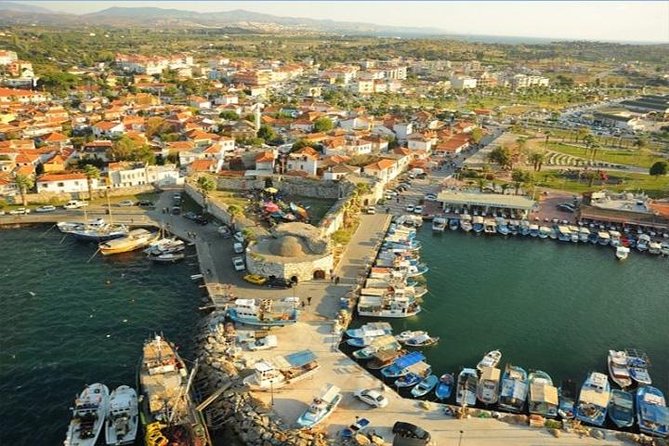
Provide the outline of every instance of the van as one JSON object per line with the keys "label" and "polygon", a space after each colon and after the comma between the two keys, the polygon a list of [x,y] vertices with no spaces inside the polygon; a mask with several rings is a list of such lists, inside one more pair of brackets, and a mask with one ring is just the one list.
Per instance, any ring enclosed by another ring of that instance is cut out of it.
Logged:
{"label": "van", "polygon": [[77,209],[88,206],[88,202],[84,201],[74,200],[70,200],[62,207],[65,209]]}

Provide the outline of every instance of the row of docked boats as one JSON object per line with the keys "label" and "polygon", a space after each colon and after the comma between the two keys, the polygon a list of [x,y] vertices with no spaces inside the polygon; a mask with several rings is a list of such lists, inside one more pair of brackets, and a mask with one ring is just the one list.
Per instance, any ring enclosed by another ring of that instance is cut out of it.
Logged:
{"label": "row of docked boats", "polygon": [[608,230],[604,226],[586,225],[581,223],[577,226],[555,221],[553,225],[542,225],[525,220],[508,220],[502,217],[492,218],[486,218],[475,215],[463,214],[457,217],[449,218],[441,216],[434,217],[432,221],[432,232],[443,232],[447,229],[478,233],[508,235],[518,235],[577,243],[587,243],[604,246],[612,246],[616,251],[616,257],[622,260],[626,258],[632,249],[651,254],[669,256],[669,239],[660,240],[655,233],[641,233],[633,234],[629,228],[625,228],[622,233],[614,229]]}
{"label": "row of docked boats", "polygon": [[428,267],[420,262],[419,251],[422,245],[416,238],[416,229],[396,222],[391,224],[363,287],[360,292],[357,308],[358,316],[385,318],[404,318],[413,316],[421,312],[420,298],[427,293],[427,289],[418,285],[415,278],[424,274],[428,271]]}

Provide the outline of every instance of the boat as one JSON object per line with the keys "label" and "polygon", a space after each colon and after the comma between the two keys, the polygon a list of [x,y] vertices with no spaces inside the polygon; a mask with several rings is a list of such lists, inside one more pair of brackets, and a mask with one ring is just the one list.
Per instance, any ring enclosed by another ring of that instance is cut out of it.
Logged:
{"label": "boat", "polygon": [[598,232],[594,230],[592,231],[591,231],[588,237],[588,242],[592,244],[597,244],[598,242]]}
{"label": "boat", "polygon": [[613,247],[617,247],[622,245],[621,237],[621,233],[617,231],[613,230],[611,230],[610,232],[609,230],[610,240],[609,244]]}
{"label": "boat", "polygon": [[558,395],[558,389],[553,384],[552,378],[546,372],[539,370],[530,372],[528,379],[529,386],[528,399],[529,414],[537,414],[549,418],[555,418],[558,413],[558,406],[559,402]]}
{"label": "boat", "polygon": [[597,244],[604,246],[610,244],[610,234],[605,231],[601,231],[597,233]]}
{"label": "boat", "polygon": [[182,240],[175,238],[167,238],[163,237],[152,243],[144,250],[144,253],[148,255],[159,255],[169,253],[174,253],[182,251],[185,249],[185,244]]}
{"label": "boat", "polygon": [[611,391],[611,396],[607,410],[608,418],[619,428],[627,428],[632,426],[634,422],[634,398],[632,394],[622,390],[615,389]]}
{"label": "boat", "polygon": [[626,351],[621,351],[609,350],[608,355],[608,367],[609,375],[612,381],[624,389],[632,385],[632,381],[628,367],[628,357]]}
{"label": "boat", "polygon": [[[559,236],[558,230],[555,226],[551,228],[551,233],[550,231],[549,238],[552,240],[558,240]],[[569,240],[564,240],[567,241]]]}
{"label": "boat", "polygon": [[178,252],[171,252],[155,255],[148,255],[147,258],[153,262],[158,263],[175,263],[185,259],[185,254]]}
{"label": "boat", "polygon": [[439,379],[434,375],[430,374],[419,382],[411,391],[411,396],[418,398],[424,396],[435,388],[439,381]]}
{"label": "boat", "polygon": [[254,366],[254,373],[243,380],[243,383],[253,391],[272,391],[290,384],[301,381],[314,375],[320,367],[315,355],[309,350],[304,350],[290,354],[277,356],[272,359],[258,361]]}
{"label": "boat", "polygon": [[644,386],[637,389],[636,394],[636,412],[638,425],[641,432],[650,435],[664,438],[669,435],[669,410],[667,409],[665,397],[660,390],[652,386]]}
{"label": "boat", "polygon": [[397,378],[407,373],[409,367],[422,361],[424,361],[425,357],[421,352],[415,351],[399,357],[398,357],[388,366],[381,369],[381,374],[386,378]]}
{"label": "boat", "polygon": [[510,220],[508,224],[509,232],[512,235],[518,235],[520,232],[520,222],[516,220]]}
{"label": "boat", "polygon": [[478,400],[487,405],[494,404],[498,401],[499,397],[500,368],[484,366],[480,370],[480,376],[477,387],[477,396]]}
{"label": "boat", "polygon": [[367,336],[360,338],[350,338],[346,340],[346,344],[350,346],[358,348],[362,348],[370,345],[375,338],[376,337],[383,335],[383,332],[380,332],[380,334],[376,336]]}
{"label": "boat", "polygon": [[397,359],[402,356],[406,354],[406,352],[400,349],[395,350],[382,350],[377,352],[372,355],[372,358],[366,366],[371,370],[379,370],[391,365]]}
{"label": "boat", "polygon": [[637,251],[644,252],[648,250],[651,239],[649,235],[647,234],[640,234],[637,240],[636,247]]}
{"label": "boat", "polygon": [[588,377],[582,386],[577,403],[575,407],[575,418],[585,423],[597,426],[601,426],[605,423],[607,409],[610,397],[610,387],[607,376],[598,372],[592,372]]}
{"label": "boat", "polygon": [[105,441],[108,446],[125,445],[134,444],[137,434],[139,421],[137,392],[132,388],[126,385],[121,385],[112,392],[109,401],[109,409],[105,426]]}
{"label": "boat", "polygon": [[494,350],[487,353],[477,365],[476,368],[479,371],[481,371],[483,367],[496,367],[499,363],[503,354],[498,350]]}
{"label": "boat", "polygon": [[482,233],[485,229],[483,217],[479,216],[474,216],[472,219],[472,225],[474,232],[478,233]]}
{"label": "boat", "polygon": [[295,297],[288,297],[277,300],[267,299],[258,300],[256,299],[236,299],[233,304],[226,311],[226,316],[235,322],[248,325],[259,326],[283,326],[297,323],[298,313],[299,298]]}
{"label": "boat", "polygon": [[424,331],[416,331],[406,330],[408,331],[404,331],[399,334],[395,336],[395,339],[401,343],[403,343],[409,340],[410,339],[420,336],[426,335],[428,333]]}
{"label": "boat", "polygon": [[496,231],[500,234],[505,236],[510,234],[511,231],[507,222],[504,218],[500,217],[499,216],[496,220]]}
{"label": "boat", "polygon": [[179,355],[175,346],[157,334],[144,343],[139,375],[140,394],[139,401],[140,420],[145,431],[145,445],[150,446],[159,446],[169,444],[182,444],[208,446],[211,442],[202,414],[197,409],[191,397],[191,384],[197,368],[197,363],[190,374],[184,361]]}
{"label": "boat", "polygon": [[142,228],[130,230],[124,237],[121,237],[106,241],[99,244],[99,251],[104,255],[119,254],[145,248],[158,238],[158,233],[149,231]]}
{"label": "boat", "polygon": [[[523,220],[520,222],[519,231],[520,235],[524,236],[528,236],[529,235],[533,237],[537,237],[538,235],[538,225],[531,225],[528,220]],[[534,229],[534,234],[533,232]]]}
{"label": "boat", "polygon": [[647,355],[642,351],[635,349],[627,349],[626,352],[628,360],[628,368],[631,378],[640,385],[648,385],[652,384],[652,380],[648,371],[648,367],[650,366],[650,361]]}
{"label": "boat", "polygon": [[527,373],[522,367],[507,364],[501,380],[500,394],[498,406],[503,409],[512,412],[521,412],[525,404],[528,392]]}
{"label": "boat", "polygon": [[304,413],[298,418],[297,423],[301,428],[312,428],[325,420],[328,416],[332,414],[342,399],[342,396],[339,388],[335,385],[329,384],[317,395]]}
{"label": "boat", "polygon": [[648,246],[648,253],[654,255],[658,255],[662,253],[662,246],[660,242],[652,241],[651,241]]}
{"label": "boat", "polygon": [[558,410],[558,414],[561,419],[574,419],[574,410],[577,394],[577,388],[576,383],[569,379],[562,382],[560,387],[558,390],[558,397],[559,401]]}
{"label": "boat", "polygon": [[497,233],[497,225],[494,219],[485,219],[484,222],[484,232],[487,234],[493,234]]}
{"label": "boat", "polygon": [[432,228],[433,232],[444,232],[445,229],[447,225],[447,219],[443,217],[434,217],[433,221],[432,222]]}
{"label": "boat", "polygon": [[442,375],[439,379],[439,383],[437,385],[435,389],[435,394],[437,398],[442,401],[450,398],[454,386],[455,380],[452,374],[446,374]]}
{"label": "boat", "polygon": [[363,360],[372,358],[376,353],[384,351],[396,351],[400,350],[401,346],[397,340],[391,335],[384,335],[386,336],[381,336],[374,339],[369,346],[355,351],[352,354],[354,358]]}
{"label": "boat", "polygon": [[420,375],[410,372],[400,377],[394,381],[394,386],[399,389],[400,388],[405,388],[412,387],[419,383],[422,379]]}
{"label": "boat", "polygon": [[404,318],[414,316],[420,312],[421,308],[415,298],[406,296],[389,295],[385,290],[367,289],[362,289],[357,308],[359,316],[386,318]]}
{"label": "boat", "polygon": [[102,242],[122,237],[128,235],[128,228],[123,225],[119,225],[108,223],[103,218],[99,218],[92,221],[80,223],[72,222],[61,222],[57,223],[57,227],[61,232],[72,235],[78,240],[86,242]]}
{"label": "boat", "polygon": [[263,336],[249,339],[246,343],[247,347],[250,351],[257,351],[266,350],[278,347],[278,340],[277,336],[273,335],[267,335]]}
{"label": "boat", "polygon": [[472,217],[468,214],[463,214],[460,221],[460,226],[463,231],[468,232],[472,231],[473,227],[472,222]]}
{"label": "boat", "polygon": [[579,241],[579,228],[575,226],[568,226],[569,229],[571,234],[571,242],[574,243],[578,243]]}
{"label": "boat", "polygon": [[538,235],[540,239],[545,239],[549,237],[551,233],[551,228],[550,228],[546,226],[540,226]]}
{"label": "boat", "polygon": [[109,400],[109,390],[104,384],[96,383],[87,386],[76,398],[74,408],[72,409],[73,415],[69,425],[64,444],[64,446],[94,446],[96,443],[103,427],[108,410]]}
{"label": "boat", "polygon": [[571,240],[571,232],[568,226],[558,226],[557,229],[557,237],[559,241],[563,241],[570,242]]}
{"label": "boat", "polygon": [[476,394],[478,378],[476,370],[471,368],[463,368],[463,370],[459,373],[457,383],[456,402],[461,406],[474,406],[476,403]]}
{"label": "boat", "polygon": [[435,345],[439,341],[440,337],[432,337],[425,333],[426,334],[419,335],[404,341],[404,345],[411,347],[425,347]]}
{"label": "boat", "polygon": [[669,256],[669,241],[665,241],[661,243],[660,251],[663,256]]}
{"label": "boat", "polygon": [[448,224],[449,229],[453,231],[454,231],[460,228],[460,219],[456,218],[450,218]]}
{"label": "boat", "polygon": [[353,338],[361,338],[366,336],[377,337],[383,335],[392,334],[392,327],[389,323],[385,322],[369,322],[356,329],[347,329],[345,333],[348,337]]}
{"label": "boat", "polygon": [[579,242],[586,243],[587,243],[590,235],[590,233],[589,229],[585,227],[581,227],[578,231],[578,234]]}
{"label": "boat", "polygon": [[626,260],[630,252],[630,248],[623,246],[618,246],[617,248],[616,246],[616,251],[615,255],[618,260]]}

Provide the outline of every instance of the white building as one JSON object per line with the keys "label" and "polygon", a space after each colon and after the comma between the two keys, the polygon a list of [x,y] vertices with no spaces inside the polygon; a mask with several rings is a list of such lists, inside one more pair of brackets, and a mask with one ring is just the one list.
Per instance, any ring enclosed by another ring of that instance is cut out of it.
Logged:
{"label": "white building", "polygon": [[450,78],[451,88],[456,89],[464,90],[465,89],[475,89],[477,86],[477,79],[471,77],[459,76],[453,76]]}
{"label": "white building", "polygon": [[13,51],[4,50],[0,50],[0,65],[8,65],[18,60],[17,53]]}
{"label": "white building", "polygon": [[[49,174],[45,174],[38,178],[36,182],[38,193],[46,192],[59,193],[69,193],[88,192],[88,184],[86,176],[82,173],[51,173]],[[100,187],[97,179],[91,179],[91,189],[94,190]]]}

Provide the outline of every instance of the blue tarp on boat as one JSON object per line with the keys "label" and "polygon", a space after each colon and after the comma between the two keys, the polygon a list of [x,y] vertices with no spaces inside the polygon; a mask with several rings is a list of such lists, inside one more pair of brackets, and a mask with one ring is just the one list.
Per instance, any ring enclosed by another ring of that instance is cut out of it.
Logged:
{"label": "blue tarp on boat", "polygon": [[641,411],[642,419],[645,421],[657,424],[661,426],[669,426],[669,408],[655,405],[647,404],[641,407]]}
{"label": "blue tarp on boat", "polygon": [[393,364],[396,367],[401,370],[405,369],[421,361],[425,360],[425,357],[422,352],[415,351],[417,352],[412,352],[408,354],[397,359]]}
{"label": "blue tarp on boat", "polygon": [[285,356],[286,361],[293,367],[300,367],[309,363],[317,359],[315,354],[309,350],[304,350],[299,352],[293,353]]}

